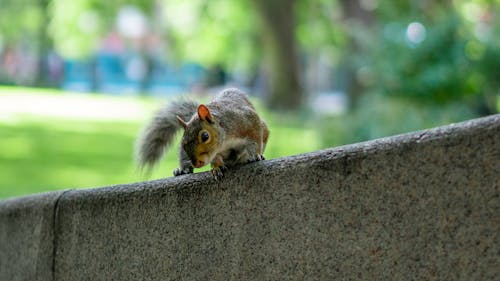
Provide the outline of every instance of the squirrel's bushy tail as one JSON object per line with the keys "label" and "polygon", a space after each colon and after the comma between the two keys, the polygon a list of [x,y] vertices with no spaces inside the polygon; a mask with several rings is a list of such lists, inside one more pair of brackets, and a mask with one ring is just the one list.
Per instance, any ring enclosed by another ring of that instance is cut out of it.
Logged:
{"label": "squirrel's bushy tail", "polygon": [[161,159],[165,150],[171,145],[177,131],[181,128],[176,117],[179,116],[187,123],[197,110],[198,104],[192,101],[183,100],[170,103],[166,106],[158,111],[148,125],[144,128],[137,141],[135,151],[137,161],[141,169],[147,168],[148,172],[153,166],[157,162]]}

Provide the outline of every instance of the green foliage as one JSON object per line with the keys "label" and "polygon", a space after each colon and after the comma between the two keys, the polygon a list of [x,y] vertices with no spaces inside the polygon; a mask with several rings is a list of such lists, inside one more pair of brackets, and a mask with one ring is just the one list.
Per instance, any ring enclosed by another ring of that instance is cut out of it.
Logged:
{"label": "green foliage", "polygon": [[461,121],[477,117],[467,106],[459,103],[451,103],[444,105],[416,104],[404,99],[390,98],[381,95],[371,94],[363,97],[358,108],[352,112],[338,116],[322,117],[318,122],[323,146],[335,146],[364,141],[438,126]]}
{"label": "green foliage", "polygon": [[303,49],[308,51],[313,52],[319,49],[327,48],[330,52],[340,51],[338,49],[344,47],[347,43],[347,38],[343,26],[335,24],[340,19],[342,6],[336,1],[319,0],[317,1],[302,0],[297,2],[296,15],[297,19],[296,36],[298,42]]}
{"label": "green foliage", "polygon": [[190,1],[174,0],[168,0],[165,7],[166,27],[170,34],[177,59],[200,62],[206,65],[223,64],[229,67],[237,67],[247,69],[255,67],[259,50],[255,15],[247,1],[241,0],[216,0],[212,1],[194,0]]}
{"label": "green foliage", "polygon": [[[379,91],[391,96],[408,98],[420,102],[439,104],[461,101],[485,103],[491,113],[494,109],[494,97],[498,94],[500,73],[498,70],[500,53],[499,40],[500,22],[496,16],[499,11],[498,6],[492,3],[476,1],[473,8],[467,1],[456,1],[452,4],[435,2],[429,6],[417,4],[404,8],[396,5],[385,3],[377,10],[379,24],[370,38],[371,42],[364,47],[364,51],[359,55],[366,63],[363,68],[365,76],[361,76],[365,86]],[[408,26],[412,22],[421,23],[424,28],[424,38],[422,42],[411,42],[407,37]],[[471,16],[471,7],[484,18],[491,17],[490,20],[481,19],[479,15]]]}
{"label": "green foliage", "polygon": [[61,0],[52,0],[52,7],[53,15],[49,29],[57,50],[65,57],[75,58],[76,57],[84,57],[90,55],[96,48],[99,40],[104,34],[105,28],[100,11],[93,9],[91,1],[87,0],[74,0],[69,6],[67,1]]}
{"label": "green foliage", "polygon": [[26,46],[24,47],[36,47],[25,44],[33,40],[36,44],[36,40],[39,27],[41,23],[42,13],[45,11],[39,6],[37,1],[33,0],[24,0],[16,1],[0,0],[0,48],[2,44],[10,44],[23,42]]}
{"label": "green foliage", "polygon": [[120,8],[127,4],[140,9],[150,19],[150,24],[160,32],[169,43],[168,49],[164,50],[171,60],[184,61],[195,61],[206,65],[221,64],[231,67],[238,67],[242,69],[253,69],[258,61],[259,49],[257,43],[257,33],[255,16],[247,1],[243,0],[232,1],[228,0],[205,1],[201,0],[181,1],[177,0],[151,1],[138,0],[132,1],[116,1],[74,0],[70,6],[65,0],[52,0],[51,12],[53,16],[51,22],[50,33],[54,40],[57,48],[65,57],[80,57],[90,55],[96,48],[101,38],[107,33],[115,28],[115,20]]}
{"label": "green foliage", "polygon": [[[295,35],[301,57],[307,66],[309,58],[324,61],[335,68],[335,86],[344,90],[344,84],[350,83],[351,77],[344,79],[342,75],[351,70],[357,71],[357,79],[364,88],[358,93],[346,93],[353,96],[361,95],[365,91],[375,90],[391,96],[408,98],[419,102],[443,104],[460,100],[470,103],[479,113],[493,113],[500,86],[500,16],[500,6],[498,1],[473,0],[437,1],[358,1],[363,8],[359,8],[359,18],[346,18],[345,12],[353,1],[297,0],[295,11],[296,22]],[[116,29],[116,16],[123,6],[135,6],[147,16],[152,29],[167,42],[165,53],[170,61],[192,61],[208,65],[222,64],[228,70],[244,71],[252,76],[267,56],[262,37],[267,26],[257,19],[258,12],[252,2],[247,0],[161,0],[157,1],[143,0],[124,1],[74,0],[70,4],[63,0],[0,0],[0,46],[21,44],[35,50],[43,32],[43,13],[50,19],[49,35],[55,47],[65,58],[86,57],[93,53],[105,35]],[[410,42],[406,35],[410,23],[420,23],[426,29],[423,41],[418,43]],[[363,24],[362,14],[372,19]]]}

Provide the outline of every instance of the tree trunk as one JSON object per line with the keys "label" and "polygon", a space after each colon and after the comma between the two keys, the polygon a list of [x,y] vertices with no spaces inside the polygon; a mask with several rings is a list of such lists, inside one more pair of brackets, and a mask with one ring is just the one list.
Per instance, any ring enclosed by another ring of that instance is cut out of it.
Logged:
{"label": "tree trunk", "polygon": [[42,87],[49,86],[49,81],[47,65],[47,58],[48,52],[51,46],[51,41],[48,34],[49,20],[48,12],[49,6],[49,0],[38,0],[38,4],[40,11],[41,15],[41,19],[40,26],[38,32],[38,51],[37,49],[38,64],[35,81],[36,85]]}
{"label": "tree trunk", "polygon": [[[345,51],[346,52],[343,63],[342,63],[346,77],[346,92],[350,99],[350,108],[352,109],[356,107],[363,91],[363,87],[357,77],[358,66],[354,65],[351,58],[355,56],[358,53],[363,51],[361,45],[353,35],[352,32],[348,32],[349,38],[349,42]],[[346,23],[350,26],[350,22],[354,21],[368,28],[374,21],[374,16],[372,12],[365,9],[361,6],[360,0],[342,0],[341,3],[344,15],[343,20],[348,22]]]}
{"label": "tree trunk", "polygon": [[295,20],[294,5],[295,1],[291,0],[253,0],[256,9],[262,20],[263,32],[265,45],[264,47],[268,56],[270,66],[269,81],[269,91],[266,101],[269,108],[291,111],[300,108],[304,99],[299,80],[299,69],[295,38]]}

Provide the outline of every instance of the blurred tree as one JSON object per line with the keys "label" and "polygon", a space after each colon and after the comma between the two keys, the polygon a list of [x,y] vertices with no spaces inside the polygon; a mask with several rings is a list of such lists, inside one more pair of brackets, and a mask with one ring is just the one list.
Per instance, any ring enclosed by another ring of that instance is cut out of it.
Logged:
{"label": "blurred tree", "polygon": [[223,68],[232,71],[237,70],[247,72],[253,72],[257,68],[260,55],[260,51],[255,24],[255,15],[246,0],[193,0],[189,1],[179,0],[164,0],[164,27],[172,59],[194,61],[201,63],[209,67],[219,65]]}
{"label": "blurred tree", "polygon": [[[19,82],[29,84],[46,84],[46,79],[44,72],[44,60],[51,45],[51,41],[47,34],[47,30],[48,0],[23,0],[19,1],[9,0],[0,0],[0,49],[10,50],[20,56],[24,60],[15,62],[19,64],[17,67],[28,73],[20,74]],[[32,57],[37,62],[34,66],[34,73],[25,70],[33,68],[28,65],[32,63],[27,58]],[[25,77],[27,75],[33,77]]]}
{"label": "blurred tree", "polygon": [[419,102],[443,104],[448,102],[463,101],[483,115],[495,112],[495,97],[499,92],[500,66],[499,22],[498,15],[500,11],[498,1],[424,1],[408,1],[406,6],[391,5],[381,2],[377,13],[381,22],[370,46],[366,46],[364,54],[371,57],[370,62],[366,67],[371,87],[375,87],[388,95],[407,98]]}
{"label": "blurred tree", "polygon": [[270,92],[267,101],[269,107],[273,108],[289,110],[295,110],[301,107],[304,101],[303,92],[299,80],[299,66],[296,48],[295,31],[295,1],[289,0],[276,0],[272,1],[262,0],[253,1],[262,20],[261,28],[264,35],[265,49],[269,57],[270,69],[269,73],[270,79]]}
{"label": "blurred tree", "polygon": [[[294,110],[301,106],[304,100],[299,81],[299,69],[296,49],[295,30],[295,18],[294,1],[277,1],[215,0],[211,1],[201,0],[186,1],[170,0],[166,2],[167,31],[177,57],[200,62],[210,66],[220,65],[224,68],[231,70],[244,71],[249,76],[259,71],[259,66],[263,61],[262,56],[269,65],[269,81],[270,87],[267,100],[268,107],[275,108]],[[257,14],[262,19],[257,25]]]}
{"label": "blurred tree", "polygon": [[133,7],[138,9],[148,17],[152,17],[155,8],[154,1],[146,0],[134,0],[128,1],[122,0],[110,1],[88,0],[73,0],[70,6],[65,0],[52,0],[52,6],[53,14],[50,26],[50,33],[54,40],[58,51],[66,57],[75,58],[87,57],[93,54],[98,48],[100,42],[109,32],[117,29],[117,17],[122,7]]}
{"label": "blurred tree", "polygon": [[342,21],[343,25],[349,25],[343,29],[346,31],[347,43],[344,47],[343,58],[340,63],[341,68],[344,73],[346,81],[346,92],[349,96],[351,109],[356,107],[359,99],[365,89],[358,78],[358,70],[362,67],[356,59],[364,50],[363,45],[366,37],[365,34],[371,30],[375,21],[375,16],[372,11],[374,7],[366,4],[374,1],[360,0],[339,0],[342,7],[343,16]]}
{"label": "blurred tree", "polygon": [[[97,49],[103,37],[116,29],[118,15],[123,7],[133,5],[149,18],[148,25],[166,39],[165,52],[169,61],[191,61],[201,63],[208,67],[219,65],[228,73],[238,77],[251,77],[259,71],[263,60],[267,60],[270,91],[268,103],[272,108],[296,109],[305,101],[301,78],[308,60],[328,58],[335,69],[332,79],[341,80],[342,89],[349,95],[353,106],[364,92],[374,90],[393,96],[402,97],[415,101],[441,104],[456,100],[463,100],[484,114],[494,112],[500,89],[500,19],[499,0],[464,0],[444,1],[314,0],[276,1],[254,0],[135,0],[127,1],[73,0],[70,5],[65,0],[0,0],[0,47],[5,52],[13,49],[25,54],[37,54],[40,59],[52,46],[66,58],[90,57]],[[43,83],[43,68],[40,60],[40,74],[25,72],[24,76]],[[29,83],[29,78],[19,83]]]}
{"label": "blurred tree", "polygon": [[38,8],[40,15],[40,20],[38,34],[38,50],[37,54],[38,60],[38,64],[35,82],[37,86],[49,86],[49,80],[47,68],[47,63],[49,50],[53,47],[53,43],[49,34],[49,20],[50,22],[49,0],[37,0]]}

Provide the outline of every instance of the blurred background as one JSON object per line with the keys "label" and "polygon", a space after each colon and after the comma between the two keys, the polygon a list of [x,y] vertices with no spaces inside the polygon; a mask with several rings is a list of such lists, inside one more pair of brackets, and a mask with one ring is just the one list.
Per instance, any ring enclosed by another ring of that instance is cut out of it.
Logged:
{"label": "blurred background", "polygon": [[201,101],[208,101],[211,95],[227,87],[239,87],[252,96],[261,113],[270,124],[271,135],[266,153],[267,159],[300,153],[422,129],[497,113],[500,108],[500,0],[408,0],[404,1],[352,0],[139,0],[128,1],[73,0],[0,0],[0,198],[52,190],[102,186],[170,176],[177,163],[176,149],[171,149],[151,177],[147,178],[136,170],[133,153],[135,139],[140,129],[161,105],[178,96],[189,95]]}

